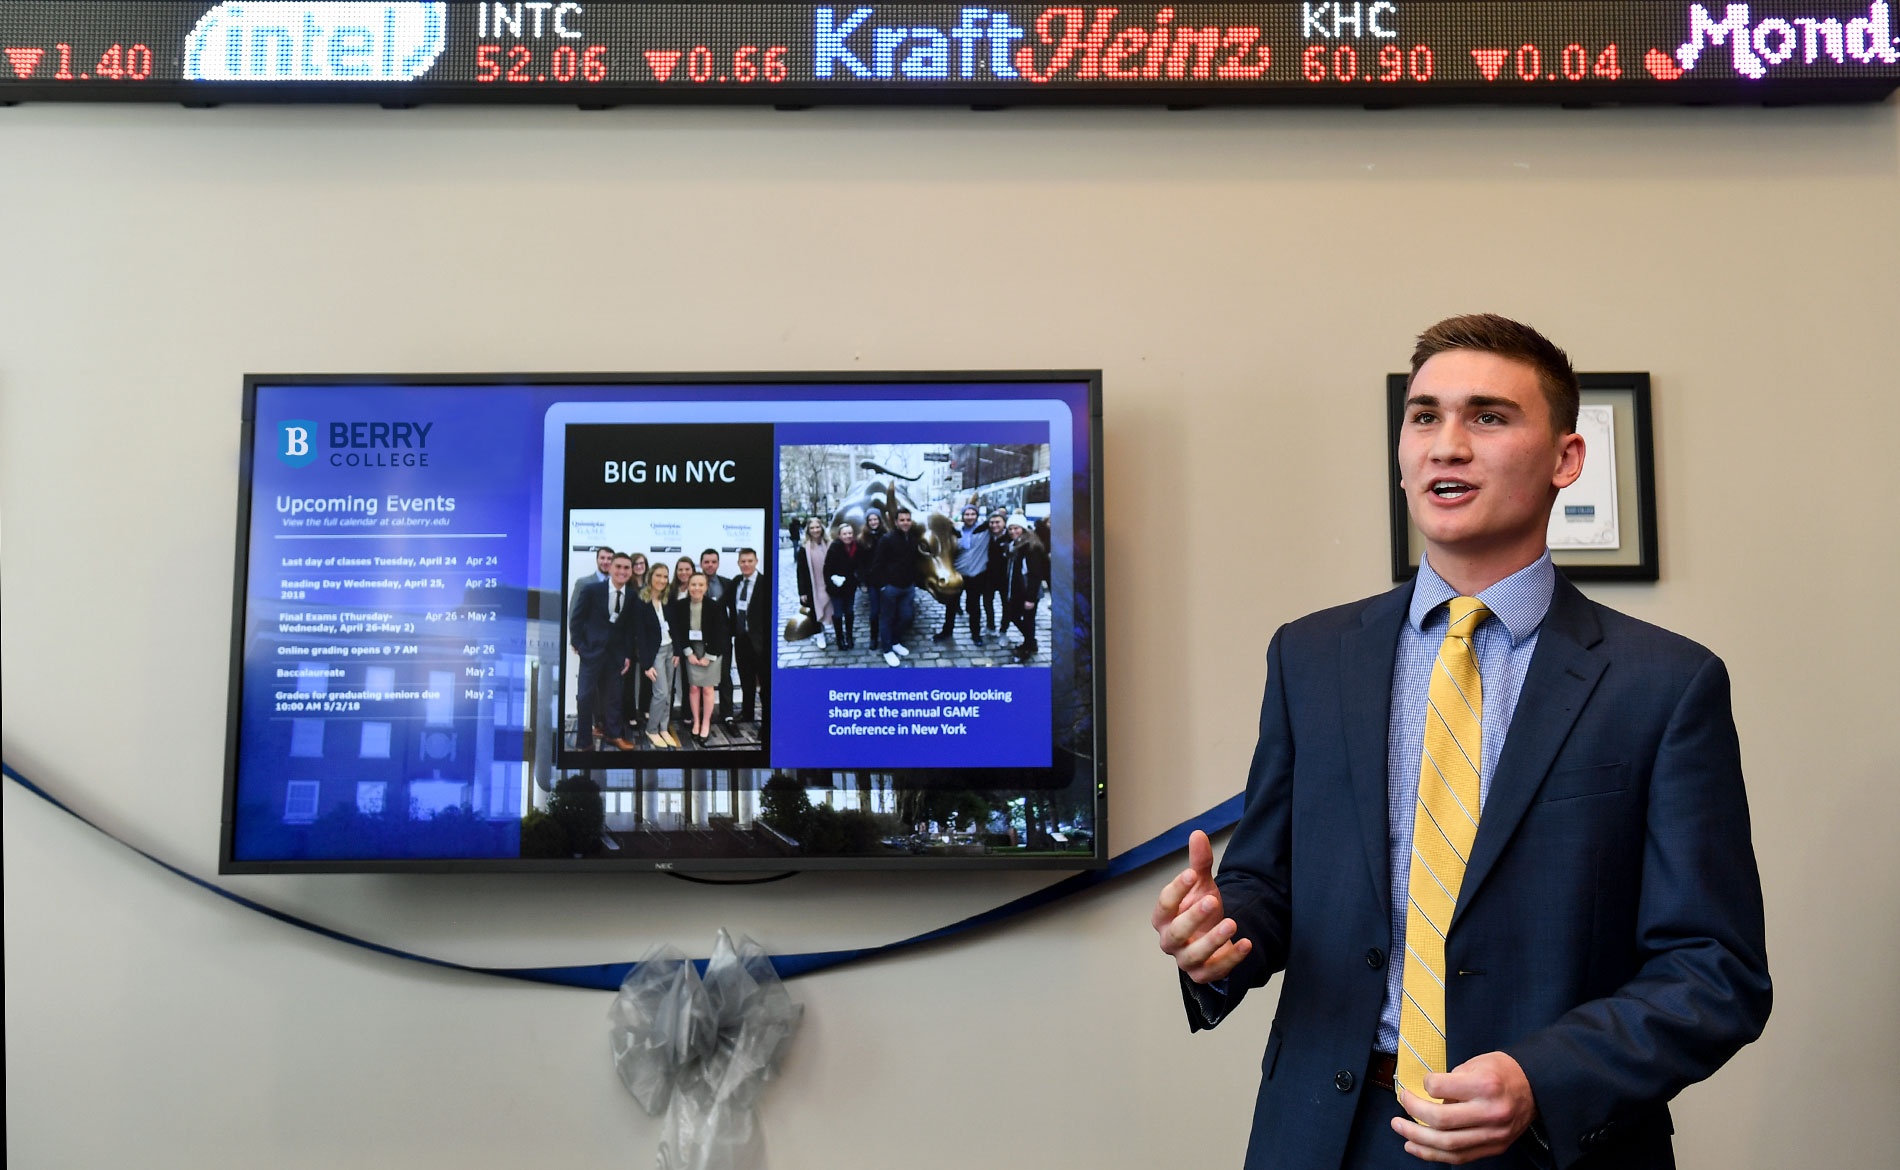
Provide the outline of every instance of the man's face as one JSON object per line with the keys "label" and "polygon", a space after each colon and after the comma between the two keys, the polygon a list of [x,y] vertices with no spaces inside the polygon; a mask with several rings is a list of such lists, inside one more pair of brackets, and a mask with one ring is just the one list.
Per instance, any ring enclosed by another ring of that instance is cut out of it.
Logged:
{"label": "man's face", "polygon": [[907,532],[912,527],[912,518],[910,514],[906,512],[900,512],[896,514],[895,522],[899,531]]}
{"label": "man's face", "polygon": [[702,555],[700,564],[701,570],[709,576],[716,574],[720,564],[720,555],[715,552],[708,552]]}
{"label": "man's face", "polygon": [[630,558],[615,557],[610,560],[609,577],[615,586],[624,587],[632,576],[633,568]]}
{"label": "man's face", "polygon": [[1583,465],[1583,439],[1573,434],[1558,436],[1553,431],[1549,406],[1534,369],[1523,362],[1483,352],[1456,349],[1433,356],[1418,371],[1409,390],[1397,452],[1403,490],[1411,516],[1431,549],[1464,556],[1543,545],[1554,493],[1577,479]]}
{"label": "man's face", "polygon": [[757,557],[750,553],[741,553],[738,558],[739,570],[743,576],[749,577],[754,574],[757,564]]}
{"label": "man's face", "polygon": [[966,528],[973,528],[978,524],[979,514],[975,508],[966,508],[962,515],[963,523]]}
{"label": "man's face", "polygon": [[1004,534],[1005,530],[1005,519],[1000,516],[992,516],[989,522],[990,531],[994,534],[999,536]]}
{"label": "man's face", "polygon": [[612,559],[614,554],[610,550],[604,549],[597,549],[596,554],[597,569],[601,574],[605,575],[610,573]]}

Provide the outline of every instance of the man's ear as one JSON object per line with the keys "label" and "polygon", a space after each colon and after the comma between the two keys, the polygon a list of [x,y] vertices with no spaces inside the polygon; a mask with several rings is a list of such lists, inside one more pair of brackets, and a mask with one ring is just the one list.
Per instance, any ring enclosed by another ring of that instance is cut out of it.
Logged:
{"label": "man's ear", "polygon": [[1584,466],[1586,440],[1579,434],[1572,432],[1559,437],[1557,449],[1557,461],[1552,480],[1553,485],[1559,490],[1568,487],[1578,479]]}

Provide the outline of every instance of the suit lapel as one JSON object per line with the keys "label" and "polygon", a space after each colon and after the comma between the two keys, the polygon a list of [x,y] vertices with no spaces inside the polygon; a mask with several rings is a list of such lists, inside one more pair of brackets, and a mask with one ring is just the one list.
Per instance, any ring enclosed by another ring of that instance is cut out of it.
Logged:
{"label": "suit lapel", "polygon": [[1383,913],[1389,914],[1390,883],[1388,850],[1387,747],[1394,662],[1399,633],[1413,591],[1410,583],[1373,600],[1362,615],[1360,626],[1341,636],[1341,690],[1342,716],[1351,781],[1367,865]]}
{"label": "suit lapel", "polygon": [[1592,649],[1603,635],[1591,603],[1559,573],[1548,613],[1529,666],[1482,813],[1452,922],[1454,928],[1517,828],[1608,663],[1608,658]]}

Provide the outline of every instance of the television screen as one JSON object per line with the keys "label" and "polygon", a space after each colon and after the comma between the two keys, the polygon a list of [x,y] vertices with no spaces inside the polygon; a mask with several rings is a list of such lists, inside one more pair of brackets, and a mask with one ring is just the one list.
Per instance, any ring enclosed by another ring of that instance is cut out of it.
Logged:
{"label": "television screen", "polygon": [[510,869],[1088,868],[1105,862],[1098,653],[1099,373],[485,376],[251,376],[246,379],[222,867],[223,872]]}

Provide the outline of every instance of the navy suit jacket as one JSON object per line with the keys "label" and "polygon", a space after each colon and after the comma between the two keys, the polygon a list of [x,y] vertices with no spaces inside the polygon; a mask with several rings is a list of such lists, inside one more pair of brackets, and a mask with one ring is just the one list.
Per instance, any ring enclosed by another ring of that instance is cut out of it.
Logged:
{"label": "navy suit jacket", "polygon": [[[1667,1101],[1761,1034],[1771,1003],[1760,892],[1725,666],[1701,645],[1590,602],[1560,575],[1491,784],[1446,945],[1449,1066],[1498,1049],[1518,1060],[1535,1094],[1540,1121],[1499,1164],[1634,1168],[1673,1167]],[[1276,972],[1285,972],[1276,1015],[1269,1031],[1246,1167],[1339,1168],[1360,1093],[1377,1092],[1364,1077],[1384,995],[1390,944],[1386,740],[1395,651],[1413,588],[1408,584],[1382,596],[1314,614],[1281,628],[1268,649],[1268,679],[1243,812],[1217,876],[1226,911],[1254,948],[1228,980],[1227,1011]],[[1210,994],[1181,978],[1192,1028],[1210,1026],[1198,1005]]]}
{"label": "navy suit jacket", "polygon": [[607,581],[595,580],[582,583],[574,592],[570,606],[568,641],[576,650],[584,666],[595,668],[611,653],[626,657],[632,653],[632,622],[628,620],[627,611],[638,603],[638,588],[630,583],[624,588],[622,621],[616,623],[611,613],[611,584]]}
{"label": "navy suit jacket", "polygon": [[[770,603],[768,578],[764,570],[755,570],[746,613],[745,639],[757,653],[764,653],[770,625]],[[743,579],[741,575],[730,579],[726,600],[728,616],[734,619],[730,624],[736,640],[738,636],[737,601]]]}
{"label": "navy suit jacket", "polygon": [[[708,657],[723,657],[729,652],[731,645],[731,621],[725,608],[708,595],[702,603],[701,646]],[[674,600],[666,609],[668,629],[673,646],[673,655],[684,660],[690,655],[690,598],[684,597]]]}

